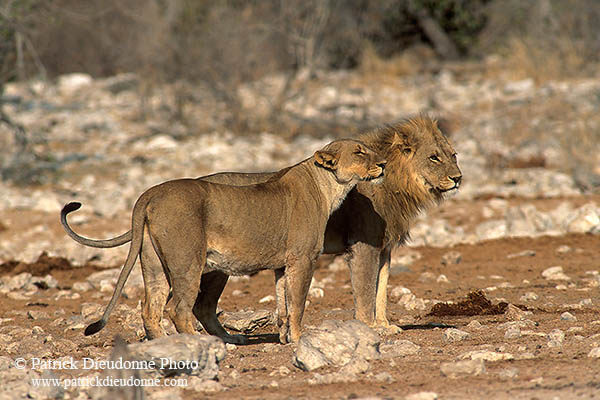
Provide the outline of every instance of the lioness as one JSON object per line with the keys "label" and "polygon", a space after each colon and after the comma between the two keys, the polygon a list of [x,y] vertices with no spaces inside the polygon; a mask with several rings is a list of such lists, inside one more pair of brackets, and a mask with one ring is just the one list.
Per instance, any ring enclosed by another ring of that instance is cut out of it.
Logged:
{"label": "lioness", "polygon": [[[279,335],[282,343],[299,340],[306,296],[312,276],[314,262],[322,250],[325,229],[329,216],[342,202],[348,193],[359,181],[372,180],[382,177],[386,161],[359,141],[349,139],[332,142],[308,159],[274,174],[267,182],[248,186],[231,186],[212,183],[197,179],[182,179],[165,182],[149,189],[140,196],[133,209],[130,249],[112,297],[101,319],[85,328],[85,335],[94,334],[104,327],[139,254],[145,286],[145,299],[142,311],[142,316],[147,336],[151,339],[165,334],[160,323],[171,286],[172,318],[178,333],[195,333],[192,311],[202,323],[207,332],[220,337],[229,342],[243,343],[242,337],[228,335],[215,316],[216,300],[211,302],[209,310],[194,307],[201,284],[201,277],[208,257],[213,267],[226,274],[246,274],[264,269],[279,269],[285,265],[285,314],[280,325]],[[62,211],[61,220],[66,225],[66,214],[80,207],[80,203],[68,203]],[[208,290],[206,304],[215,299],[216,291]],[[103,243],[119,240],[123,235]],[[77,241],[84,239],[73,233]],[[159,271],[155,265],[163,265]]]}

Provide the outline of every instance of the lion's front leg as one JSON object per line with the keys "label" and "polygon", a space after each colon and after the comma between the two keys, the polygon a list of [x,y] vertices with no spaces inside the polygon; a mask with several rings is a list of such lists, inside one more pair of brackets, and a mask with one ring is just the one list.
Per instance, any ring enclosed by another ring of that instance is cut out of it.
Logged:
{"label": "lion's front leg", "polygon": [[379,328],[383,328],[386,332],[395,334],[401,331],[401,328],[395,325],[390,324],[387,315],[387,289],[390,269],[391,249],[390,247],[386,247],[381,251],[380,256],[379,268],[376,293],[375,315],[376,325]]}
{"label": "lion's front leg", "polygon": [[355,318],[372,327],[375,327],[375,305],[376,301],[380,259],[380,249],[367,244],[363,242],[358,242],[351,246],[348,259],[351,275],[351,279],[355,308]]}
{"label": "lion's front leg", "polygon": [[193,312],[196,317],[201,323],[207,333],[220,337],[225,343],[242,344],[246,344],[248,340],[246,336],[242,335],[231,335],[225,330],[219,321],[216,314],[216,308],[220,297],[228,280],[228,275],[220,271],[214,270],[203,274],[201,278],[200,289],[193,308]]}
{"label": "lion's front leg", "polygon": [[287,328],[289,323],[289,336],[292,342],[297,342],[301,335],[301,325],[307,296],[313,274],[313,269],[314,263],[309,257],[302,257],[297,259],[288,260],[285,272],[285,291],[287,314],[282,319],[282,325],[280,328],[280,341],[286,344],[288,335]]}

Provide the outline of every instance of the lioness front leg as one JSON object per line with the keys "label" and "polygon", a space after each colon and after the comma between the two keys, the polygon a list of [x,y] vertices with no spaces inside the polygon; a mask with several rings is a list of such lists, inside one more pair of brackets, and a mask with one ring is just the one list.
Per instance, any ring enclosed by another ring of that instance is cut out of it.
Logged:
{"label": "lioness front leg", "polygon": [[242,344],[246,344],[248,341],[244,335],[232,335],[227,332],[220,323],[217,317],[216,312],[218,301],[228,280],[228,275],[220,271],[212,271],[203,274],[201,278],[200,289],[193,308],[193,312],[196,317],[201,323],[207,333],[220,337],[225,343]]}
{"label": "lioness front leg", "polygon": [[288,334],[286,324],[289,326],[289,336],[292,342],[297,343],[301,335],[301,323],[304,311],[307,295],[313,274],[313,270],[314,262],[307,257],[304,257],[288,262],[285,272],[287,314],[283,319],[282,329],[280,327],[280,341],[286,344]]}
{"label": "lioness front leg", "polygon": [[[282,336],[283,337],[287,338],[289,332],[288,315],[286,295],[286,288],[285,269],[281,268],[274,271],[275,281],[276,305],[276,324],[280,332],[280,341]],[[286,344],[287,342],[281,342]]]}

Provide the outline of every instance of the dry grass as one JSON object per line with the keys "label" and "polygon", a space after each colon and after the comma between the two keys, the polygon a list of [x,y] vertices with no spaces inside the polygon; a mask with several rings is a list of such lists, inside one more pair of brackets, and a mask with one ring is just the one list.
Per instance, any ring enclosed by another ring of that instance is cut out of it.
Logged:
{"label": "dry grass", "polygon": [[362,51],[360,60],[359,69],[360,75],[366,80],[371,80],[384,81],[404,76],[414,75],[422,71],[431,60],[435,58],[433,51],[429,47],[423,46],[415,46],[406,50],[399,54],[387,59],[382,58],[377,52],[371,43],[366,42]]}
{"label": "dry grass", "polygon": [[580,75],[586,66],[586,62],[582,45],[567,37],[563,37],[555,39],[552,44],[547,43],[543,44],[533,39],[512,38],[506,48],[501,51],[505,65],[509,74],[508,78],[519,79],[532,78],[538,85],[553,80],[557,80],[574,77]]}

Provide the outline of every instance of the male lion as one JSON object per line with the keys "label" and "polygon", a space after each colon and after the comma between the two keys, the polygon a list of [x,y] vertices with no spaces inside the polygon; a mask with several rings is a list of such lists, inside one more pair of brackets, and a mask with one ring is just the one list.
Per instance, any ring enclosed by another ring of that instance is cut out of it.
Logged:
{"label": "male lion", "polygon": [[[165,182],[149,189],[140,196],[133,209],[130,249],[112,297],[101,319],[85,328],[85,335],[94,334],[104,327],[139,254],[145,286],[145,299],[141,315],[147,335],[150,339],[165,335],[160,322],[171,287],[172,318],[178,333],[195,333],[192,312],[202,322],[207,332],[230,342],[244,342],[243,337],[228,335],[215,316],[216,300],[210,304],[210,310],[200,309],[194,306],[198,292],[206,286],[201,284],[203,271],[208,258],[212,267],[225,274],[246,274],[265,269],[278,269],[285,266],[285,313],[279,328],[280,340],[285,343],[289,336],[294,343],[299,339],[306,296],[312,276],[314,262],[322,250],[326,225],[330,215],[342,202],[350,190],[360,181],[372,180],[382,177],[386,161],[381,157],[358,141],[348,139],[333,142],[298,164],[275,173],[267,182],[248,186],[234,186],[218,184],[196,179],[181,179]],[[61,219],[66,225],[66,214],[80,207],[80,203],[69,203],[63,209]],[[215,292],[207,289],[207,297],[213,299]],[[119,240],[123,235],[111,240]],[[208,304],[208,299],[201,304]]]}

